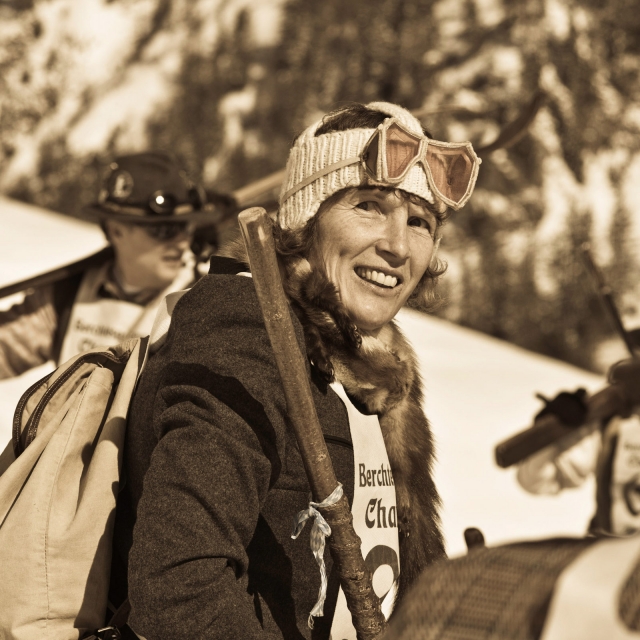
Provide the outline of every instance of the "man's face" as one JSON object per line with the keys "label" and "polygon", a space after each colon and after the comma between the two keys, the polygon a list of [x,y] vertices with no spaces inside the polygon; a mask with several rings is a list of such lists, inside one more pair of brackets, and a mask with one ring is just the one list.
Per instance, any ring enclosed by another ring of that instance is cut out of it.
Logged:
{"label": "man's face", "polygon": [[[193,228],[186,225],[172,229],[165,225],[165,233],[155,233],[163,229],[149,229],[147,226],[108,221],[107,225],[108,235],[116,255],[116,274],[123,284],[140,289],[163,289],[172,283],[185,263],[185,258],[190,246],[193,234]],[[177,231],[176,236],[171,234]]]}

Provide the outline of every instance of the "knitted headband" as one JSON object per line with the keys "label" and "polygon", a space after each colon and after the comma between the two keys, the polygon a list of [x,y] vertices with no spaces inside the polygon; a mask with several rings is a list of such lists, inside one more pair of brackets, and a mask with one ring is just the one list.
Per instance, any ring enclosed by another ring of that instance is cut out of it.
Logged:
{"label": "knitted headband", "polygon": [[[317,212],[322,202],[335,193],[345,188],[375,183],[368,176],[359,159],[376,128],[351,129],[315,136],[315,132],[323,124],[321,119],[309,127],[297,138],[290,152],[280,196],[278,223],[281,228],[295,229],[303,227]],[[434,205],[435,200],[423,168],[417,163],[408,172],[404,179],[393,187],[418,196]],[[364,105],[369,109],[397,118],[404,127],[420,136],[423,132],[420,122],[407,110],[395,104],[383,102],[374,102]]]}

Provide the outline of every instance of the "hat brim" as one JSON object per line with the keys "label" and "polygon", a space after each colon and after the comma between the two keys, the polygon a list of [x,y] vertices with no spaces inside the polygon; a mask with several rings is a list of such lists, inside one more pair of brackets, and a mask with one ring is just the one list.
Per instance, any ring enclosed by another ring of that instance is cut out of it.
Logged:
{"label": "hat brim", "polygon": [[163,223],[177,223],[186,222],[193,223],[197,226],[205,226],[215,224],[219,222],[223,216],[222,212],[213,208],[178,215],[174,214],[160,215],[137,215],[119,212],[101,207],[98,203],[88,205],[84,206],[81,210],[82,217],[91,221],[100,222],[107,220],[113,220],[121,222],[135,223],[141,225],[151,225]]}

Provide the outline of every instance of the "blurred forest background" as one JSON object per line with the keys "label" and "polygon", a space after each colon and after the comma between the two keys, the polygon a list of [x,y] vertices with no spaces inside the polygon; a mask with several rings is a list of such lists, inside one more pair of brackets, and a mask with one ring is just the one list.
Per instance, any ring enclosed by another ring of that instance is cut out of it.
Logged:
{"label": "blurred forest background", "polygon": [[417,110],[435,138],[487,145],[539,95],[544,101],[530,127],[507,147],[484,154],[477,190],[468,205],[452,217],[442,247],[450,268],[442,283],[446,303],[438,313],[458,323],[593,370],[605,370],[612,360],[624,355],[582,262],[579,247],[587,240],[614,291],[629,327],[640,325],[640,13],[634,0],[218,0],[3,0],[0,4],[0,193],[71,215],[96,196],[98,181],[111,155],[155,147],[174,151],[194,178],[219,191],[230,191],[282,168],[293,137],[320,114],[347,101],[389,100]]}

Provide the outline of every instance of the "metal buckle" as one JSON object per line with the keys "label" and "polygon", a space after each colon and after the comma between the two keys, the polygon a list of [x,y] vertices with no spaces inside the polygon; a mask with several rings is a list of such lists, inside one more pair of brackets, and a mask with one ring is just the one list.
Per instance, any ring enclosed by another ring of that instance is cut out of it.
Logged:
{"label": "metal buckle", "polygon": [[104,628],[98,629],[94,634],[97,639],[102,640],[121,640],[122,636],[119,630],[115,627],[110,626]]}

